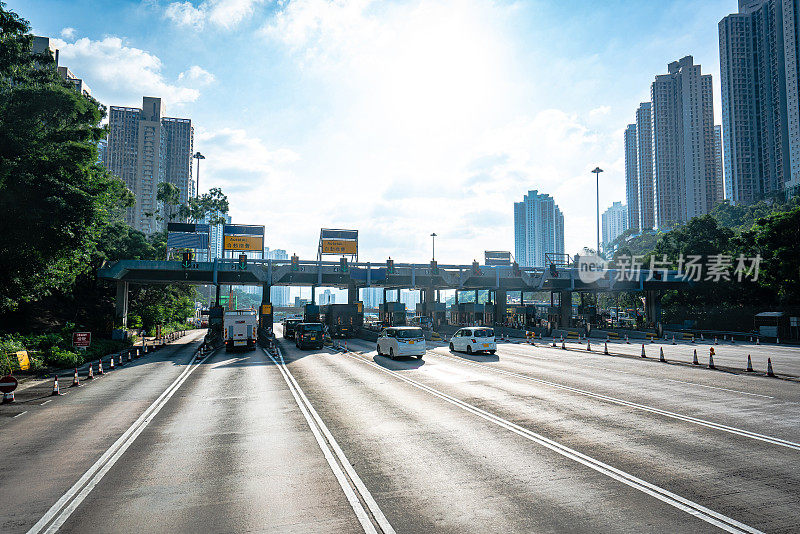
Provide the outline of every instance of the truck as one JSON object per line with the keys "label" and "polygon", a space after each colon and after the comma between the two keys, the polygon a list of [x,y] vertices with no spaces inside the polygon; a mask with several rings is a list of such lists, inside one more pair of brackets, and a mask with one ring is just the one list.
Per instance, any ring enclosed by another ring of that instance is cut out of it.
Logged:
{"label": "truck", "polygon": [[257,314],[252,310],[230,310],[224,312],[223,325],[223,338],[225,345],[226,351],[230,351],[238,349],[251,350],[255,349],[257,339],[258,319]]}
{"label": "truck", "polygon": [[326,305],[321,308],[322,316],[322,321],[331,337],[344,338],[354,337],[363,325],[364,316],[363,311],[363,304],[360,302],[350,304],[330,304]]}

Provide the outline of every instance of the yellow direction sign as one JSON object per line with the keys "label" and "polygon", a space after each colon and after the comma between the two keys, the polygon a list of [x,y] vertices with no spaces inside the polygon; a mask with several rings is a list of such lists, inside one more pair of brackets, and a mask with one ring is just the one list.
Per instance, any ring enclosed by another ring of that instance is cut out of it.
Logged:
{"label": "yellow direction sign", "polygon": [[357,255],[357,241],[332,240],[328,239],[322,239],[322,254],[338,254]]}
{"label": "yellow direction sign", "polygon": [[240,236],[224,235],[223,249],[228,250],[242,250],[263,251],[263,237],[259,236]]}

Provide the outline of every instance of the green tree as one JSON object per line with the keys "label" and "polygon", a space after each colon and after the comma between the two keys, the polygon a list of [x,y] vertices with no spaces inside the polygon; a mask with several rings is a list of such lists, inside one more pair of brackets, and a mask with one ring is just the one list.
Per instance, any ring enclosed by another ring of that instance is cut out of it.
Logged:
{"label": "green tree", "polygon": [[132,205],[132,196],[122,183],[97,163],[97,143],[106,135],[101,123],[106,111],[96,100],[77,94],[57,73],[50,54],[35,56],[30,51],[31,40],[28,23],[0,5],[0,122],[0,233],[0,309],[14,309],[19,303],[38,299],[52,291],[69,287],[79,275],[89,268],[89,258],[97,237],[123,206]]}

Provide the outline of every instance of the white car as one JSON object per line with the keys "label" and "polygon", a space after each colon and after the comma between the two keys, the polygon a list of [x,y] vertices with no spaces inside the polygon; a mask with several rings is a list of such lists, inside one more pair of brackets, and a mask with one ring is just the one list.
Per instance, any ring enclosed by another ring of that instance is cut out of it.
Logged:
{"label": "white car", "polygon": [[468,327],[458,330],[451,338],[449,348],[452,351],[464,351],[469,354],[480,352],[486,352],[490,354],[495,354],[497,347],[493,328],[479,327]]}
{"label": "white car", "polygon": [[426,345],[424,335],[422,329],[418,327],[403,327],[399,326],[386,328],[382,331],[377,341],[377,351],[378,355],[386,355],[393,359],[399,356],[414,356],[421,359],[426,350]]}

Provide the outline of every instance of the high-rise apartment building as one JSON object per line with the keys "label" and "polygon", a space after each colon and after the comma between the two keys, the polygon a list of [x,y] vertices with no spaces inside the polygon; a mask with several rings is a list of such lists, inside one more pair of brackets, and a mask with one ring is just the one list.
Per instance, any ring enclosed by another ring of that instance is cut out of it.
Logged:
{"label": "high-rise apartment building", "polygon": [[640,231],[653,229],[655,224],[654,208],[653,158],[652,115],[652,105],[649,101],[640,104],[636,112],[637,147],[638,209],[638,220],[635,226],[629,217],[628,225]]}
{"label": "high-rise apartment building", "polygon": [[637,124],[629,124],[624,133],[626,199],[627,203],[628,217],[631,223],[631,227],[638,231],[640,230],[639,222],[640,218],[639,209],[639,196],[640,196],[638,175]]}
{"label": "high-rise apartment building", "polygon": [[[282,307],[290,305],[290,286],[271,286],[270,293],[270,300],[273,305]],[[264,259],[283,260],[288,260],[289,257],[285,249],[274,249],[270,250],[269,247],[264,247]]]}
{"label": "high-rise apartment building", "polygon": [[55,46],[49,37],[33,36],[32,51],[35,54],[40,54],[49,50],[55,61],[57,71],[61,77],[72,85],[77,93],[90,97],[92,96],[92,91],[83,79],[79,78],[66,66],[60,65],[60,52]]}
{"label": "high-rise apartment building", "polygon": [[111,106],[109,114],[109,134],[104,163],[109,171],[120,177],[135,196],[136,204],[127,210],[126,221],[135,228],[147,234],[163,230],[170,220],[177,221],[177,207],[163,204],[157,200],[158,185],[164,181],[178,188],[180,203],[186,202],[189,196],[192,167],[193,129],[190,119],[162,117],[161,98],[144,97],[142,109]]}
{"label": "high-rise apartment building", "polygon": [[609,252],[609,246],[612,242],[629,228],[628,213],[627,207],[620,202],[614,202],[602,215],[602,243],[604,252]]}
{"label": "high-rise apartment building", "polygon": [[656,227],[665,228],[707,213],[722,200],[722,183],[718,181],[716,166],[713,115],[712,81],[710,74],[702,74],[700,65],[695,65],[691,55],[669,64],[667,74],[657,75],[651,87],[653,151],[654,216]]}
{"label": "high-rise apartment building", "polygon": [[794,194],[800,190],[800,57],[799,0],[739,0],[739,12],[725,17],[718,23],[719,35],[725,181],[726,198],[735,203],[754,202],[766,195],[779,192]]}
{"label": "high-rise apartment building", "polygon": [[534,189],[528,193],[521,202],[514,203],[515,253],[515,258],[520,265],[526,266],[545,267],[545,253],[564,253],[564,220],[563,215],[551,196],[547,194],[540,194]]}

